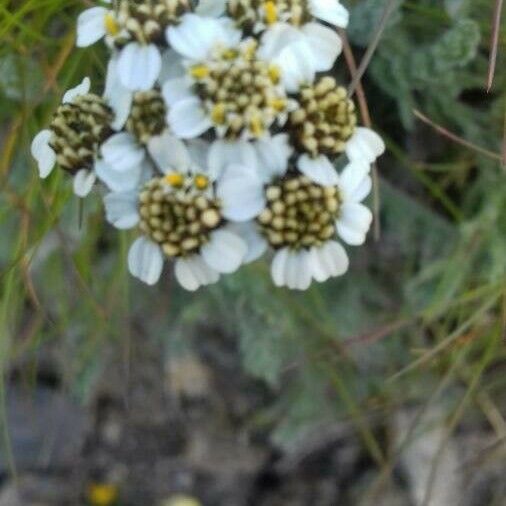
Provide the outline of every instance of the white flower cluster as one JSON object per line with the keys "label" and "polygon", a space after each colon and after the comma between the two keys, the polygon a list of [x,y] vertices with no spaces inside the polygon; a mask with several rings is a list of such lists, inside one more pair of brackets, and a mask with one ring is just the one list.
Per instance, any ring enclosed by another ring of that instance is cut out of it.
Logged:
{"label": "white flower cluster", "polygon": [[[335,28],[347,26],[348,13],[338,0],[201,0],[196,4],[191,0],[112,0],[86,10],[78,18],[77,45],[84,48],[103,38],[111,53],[103,97],[90,92],[90,79],[66,93],[48,128],[37,134],[31,151],[38,163],[40,176],[46,178],[56,164],[73,176],[75,194],[84,198],[98,183],[108,189],[104,199],[107,220],[120,230],[134,228],[139,232],[127,255],[131,274],[150,285],[159,280],[165,260],[173,260],[176,279],[188,291],[217,281],[221,274],[230,273],[269,250],[273,252],[271,270],[274,285],[303,290],[314,280],[320,282],[347,272],[349,259],[338,238],[348,245],[362,245],[372,222],[372,213],[362,202],[371,191],[370,166],[384,150],[383,140],[369,129],[358,126],[354,103],[349,99],[345,88],[329,75],[343,46]],[[344,168],[340,173],[334,167],[338,158]]]}

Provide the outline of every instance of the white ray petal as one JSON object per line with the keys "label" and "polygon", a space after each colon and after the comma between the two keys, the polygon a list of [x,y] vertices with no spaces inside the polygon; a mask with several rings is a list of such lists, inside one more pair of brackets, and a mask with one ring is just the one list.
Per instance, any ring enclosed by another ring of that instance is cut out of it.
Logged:
{"label": "white ray petal", "polygon": [[104,203],[107,221],[115,227],[119,229],[129,229],[135,227],[139,221],[138,206],[138,191],[130,191],[128,192],[112,192],[107,194],[104,198]]}
{"label": "white ray petal", "polygon": [[372,130],[364,127],[357,127],[352,137],[348,141],[346,147],[346,153],[350,161],[361,160],[366,163],[369,164],[373,163],[385,150],[385,144],[379,135]]}
{"label": "white ray petal", "polygon": [[289,255],[289,251],[288,248],[284,248],[277,251],[274,256],[271,266],[271,275],[275,286],[280,287],[286,285],[286,273],[285,275],[287,259]]}
{"label": "white ray petal", "polygon": [[337,27],[346,28],[349,21],[349,11],[341,4],[339,0],[308,0],[310,12],[313,16]]}
{"label": "white ray petal", "polygon": [[206,17],[201,17],[195,14],[190,13],[183,16],[178,26],[171,26],[167,29],[166,34],[169,45],[176,51],[185,57],[191,60],[205,60],[213,47],[233,47],[239,43],[241,37],[241,33],[233,27],[229,20],[217,19]]}
{"label": "white ray petal", "polygon": [[170,79],[165,82],[162,88],[162,94],[164,99],[166,103],[169,107],[174,106],[178,102],[184,99],[193,97],[194,95],[192,89],[191,90],[192,85],[191,81],[185,76],[179,77]]}
{"label": "white ray petal", "polygon": [[309,261],[313,277],[317,282],[323,282],[330,278],[342,275],[348,270],[349,262],[346,252],[342,246],[335,241],[328,241],[320,247],[312,247],[309,253],[310,256]]}
{"label": "white ray petal", "polygon": [[256,171],[258,170],[258,162],[257,155],[254,148],[251,143],[244,141],[230,141],[221,139],[212,143],[210,148],[208,164],[209,172],[214,178],[218,178],[229,164],[237,164],[245,166]]}
{"label": "white ray petal", "polygon": [[289,145],[288,135],[284,134],[279,134],[272,137],[257,141],[255,144],[256,152],[259,160],[258,167],[258,171],[264,182],[270,181],[273,177],[284,175],[288,166],[288,160],[294,149]]}
{"label": "white ray petal", "polygon": [[77,21],[77,40],[76,45],[79,47],[86,47],[93,44],[106,35],[105,18],[108,11],[105,7],[93,7],[88,9],[87,9],[80,14]]}
{"label": "white ray petal", "polygon": [[341,206],[339,219],[336,222],[336,227],[339,235],[347,244],[354,245],[360,245],[364,243],[373,218],[371,211],[363,205],[358,203],[345,203]]}
{"label": "white ray petal", "polygon": [[285,269],[286,286],[291,289],[302,290],[308,289],[311,283],[312,272],[311,271],[309,261],[309,253],[305,250],[298,251],[289,251],[286,262]]}
{"label": "white ray petal", "polygon": [[[339,176],[339,188],[344,200],[358,202],[364,198],[367,194],[363,195],[364,187],[362,186],[365,181],[370,180],[369,174],[371,166],[362,161],[355,161],[347,164]],[[358,189],[361,192],[357,193]]]}
{"label": "white ray petal", "polygon": [[224,216],[229,220],[241,222],[249,220],[257,216],[264,208],[266,204],[262,182],[254,170],[239,164],[230,164],[225,170],[217,185],[217,195],[222,203],[222,211]]}
{"label": "white ray petal", "polygon": [[111,125],[114,130],[121,130],[126,122],[130,113],[133,96],[133,92],[123,86],[119,78],[117,67],[117,56],[112,56],[108,64],[105,88],[104,97],[109,105],[113,110],[115,116],[112,125]]}
{"label": "white ray petal", "polygon": [[33,140],[31,146],[31,153],[37,162],[40,178],[46,178],[52,171],[56,162],[56,154],[49,144],[53,134],[50,130],[46,129],[38,133]]}
{"label": "white ray petal", "polygon": [[314,68],[317,72],[326,71],[330,70],[333,66],[338,56],[342,50],[342,41],[335,31],[319,23],[307,23],[302,27],[302,31],[305,35],[308,44],[313,56],[312,60]]}
{"label": "white ray petal", "polygon": [[166,131],[164,133],[151,139],[148,144],[148,151],[162,173],[175,172],[187,173],[191,165],[191,161],[189,153],[184,143]]}
{"label": "white ray petal", "polygon": [[227,229],[232,231],[243,239],[247,245],[248,250],[243,261],[245,263],[253,262],[262,256],[268,248],[268,244],[264,237],[259,232],[256,223],[251,221],[238,223],[230,223],[227,225]]}
{"label": "white ray petal", "polygon": [[175,274],[176,278],[182,287],[190,291],[195,291],[201,286],[209,285],[218,281],[219,277],[219,273],[208,265],[205,262],[200,255],[194,255],[189,257],[177,259],[175,265]]}
{"label": "white ray petal", "polygon": [[97,160],[95,164],[95,171],[98,178],[113,192],[121,192],[134,190],[139,186],[143,173],[144,164],[139,164],[125,170],[119,171],[114,169],[103,160]]}
{"label": "white ray petal", "polygon": [[101,150],[102,155],[106,163],[114,170],[119,172],[128,170],[141,164],[145,156],[145,150],[140,146],[132,135],[123,131],[112,136],[102,145]]}
{"label": "white ray petal", "polygon": [[79,197],[83,198],[87,196],[91,191],[93,187],[96,180],[96,174],[92,171],[85,169],[80,169],[75,175],[73,179],[73,186],[74,194]]}
{"label": "white ray petal", "polygon": [[81,83],[76,87],[69,90],[63,95],[62,103],[69,103],[79,96],[87,94],[90,90],[91,84],[89,77],[85,77]]}
{"label": "white ray petal", "polygon": [[130,273],[135,277],[147,284],[152,285],[156,283],[160,277],[163,267],[163,255],[158,245],[144,237],[140,237],[131,245],[128,256],[128,264]]}
{"label": "white ray petal", "polygon": [[202,134],[212,126],[211,121],[203,108],[199,99],[195,97],[191,97],[179,101],[169,109],[168,121],[173,132],[179,137],[186,139],[195,138]]}
{"label": "white ray petal", "polygon": [[339,182],[339,177],[335,168],[325,155],[321,155],[315,159],[306,154],[298,158],[297,167],[302,173],[315,182],[324,186],[336,186]]}
{"label": "white ray petal", "polygon": [[209,242],[204,245],[201,249],[201,253],[202,257],[209,266],[220,273],[231,273],[237,270],[242,263],[247,253],[247,244],[237,235],[228,230],[219,229],[211,233]]}
{"label": "white ray petal", "polygon": [[129,42],[121,51],[118,60],[118,72],[121,83],[128,89],[134,91],[145,91],[153,88],[160,74],[162,63],[160,51],[154,44],[144,45],[134,42]]}

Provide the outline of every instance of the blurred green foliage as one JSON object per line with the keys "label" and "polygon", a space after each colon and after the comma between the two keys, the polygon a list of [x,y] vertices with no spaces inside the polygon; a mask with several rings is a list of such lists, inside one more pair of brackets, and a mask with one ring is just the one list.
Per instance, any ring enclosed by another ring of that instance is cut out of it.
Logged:
{"label": "blurred green foliage", "polygon": [[[0,8],[0,137],[3,147],[0,159],[1,292],[0,307],[0,365],[3,377],[22,358],[36,365],[38,349],[45,343],[57,343],[65,383],[75,395],[85,400],[111,354],[123,353],[130,339],[163,339],[168,353],[181,353],[207,339],[201,328],[235,337],[246,370],[279,393],[277,402],[258,419],[274,429],[274,439],[288,449],[310,428],[328,421],[351,421],[375,460],[382,463],[395,458],[375,431],[375,417],[387,418],[400,406],[442,402],[449,415],[456,413],[461,402],[468,402],[460,415],[491,423],[490,413],[473,401],[478,393],[500,408],[505,406],[505,344],[504,340],[506,304],[506,172],[499,162],[446,140],[414,118],[415,108],[469,141],[500,154],[506,106],[506,30],[501,33],[494,91],[484,93],[493,6],[486,0],[398,1],[364,80],[372,120],[387,141],[388,153],[379,162],[382,236],[357,249],[349,248],[352,270],[345,276],[300,294],[272,288],[266,261],[260,261],[192,296],[181,291],[167,275],[158,288],[148,288],[130,279],[124,263],[130,237],[114,230],[103,222],[100,198],[95,196],[81,211],[64,176],[56,171],[46,182],[39,180],[29,154],[30,139],[48,120],[63,91],[86,75],[92,75],[96,91],[101,89],[104,73],[104,53],[99,47],[84,51],[72,48],[75,16],[84,5],[66,0],[8,0]],[[358,0],[347,2],[351,9],[350,39],[358,60],[371,39],[387,1]]]}

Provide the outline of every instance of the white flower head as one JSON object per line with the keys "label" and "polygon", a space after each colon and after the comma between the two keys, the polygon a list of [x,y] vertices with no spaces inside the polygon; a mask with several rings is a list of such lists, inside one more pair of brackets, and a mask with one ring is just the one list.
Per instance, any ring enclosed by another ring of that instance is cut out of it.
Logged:
{"label": "white flower head", "polygon": [[163,87],[163,94],[169,107],[168,122],[173,132],[181,138],[194,138],[213,128],[218,136],[234,139],[245,139],[260,138],[267,135],[272,124],[283,125],[294,103],[287,96],[283,86],[280,66],[259,56],[258,42],[251,38],[241,41],[241,33],[231,25],[230,20],[206,18],[193,14],[186,14],[180,25],[167,28],[167,37],[173,49],[182,55],[185,68],[183,75],[167,80]]}
{"label": "white flower head", "polygon": [[221,274],[235,272],[243,262],[248,251],[247,243],[228,225],[221,211],[221,204],[215,194],[213,174],[208,168],[210,153],[208,144],[203,141],[192,141],[187,145],[167,133],[150,140],[148,150],[163,176],[150,179],[139,191],[109,193],[105,199],[107,219],[118,228],[129,228],[137,226],[141,234],[131,246],[128,258],[129,269],[132,275],[148,284],[154,284],[160,277],[165,259],[173,260],[175,264],[174,272],[177,280],[185,289],[193,291],[202,286],[216,282]]}
{"label": "white flower head", "polygon": [[338,85],[333,77],[325,76],[316,80],[313,84],[302,86],[296,96],[297,108],[291,112],[287,122],[287,126],[291,133],[291,139],[297,151],[301,155],[296,166],[300,171],[310,177],[316,178],[322,184],[326,184],[327,180],[335,177],[335,172],[330,160],[335,158],[346,152],[349,161],[361,161],[368,166],[372,163],[385,151],[385,145],[380,136],[370,129],[357,126],[357,115],[354,103],[348,96],[345,88]]}
{"label": "white flower head", "polygon": [[207,0],[202,10],[208,15],[219,15],[221,5],[221,12],[226,10],[228,15],[244,30],[258,32],[269,29],[281,22],[289,24],[295,27],[302,27],[311,22],[320,20],[337,27],[346,28],[349,20],[349,13],[339,0],[266,0],[262,1],[254,0]]}
{"label": "white flower head", "polygon": [[90,92],[90,78],[85,78],[81,84],[65,93],[61,104],[57,110],[48,128],[42,131],[34,138],[31,148],[32,155],[37,161],[40,177],[45,178],[50,174],[56,164],[74,176],[73,186],[75,194],[80,197],[86,196],[92,188],[96,178],[94,169],[101,143],[110,135],[114,115],[112,110],[104,99]]}
{"label": "white flower head", "polygon": [[[342,275],[347,270],[349,263],[345,250],[336,239],[338,235],[346,244],[358,245],[363,243],[372,220],[372,215],[369,209],[361,203],[371,190],[371,181],[368,164],[356,161],[348,164],[340,175],[332,166],[324,173],[309,171],[302,174],[290,167],[286,139],[277,137],[256,147],[257,157],[265,164],[269,159],[273,160],[262,177],[259,172],[229,165],[218,182],[217,193],[223,203],[223,215],[233,221],[244,224],[244,233],[250,249],[260,254],[269,246],[276,251],[271,269],[274,282],[278,286],[304,290],[310,286],[311,280],[322,282],[329,278]],[[268,152],[274,154],[270,158],[265,156]],[[249,255],[252,260],[257,255]]]}
{"label": "white flower head", "polygon": [[[339,0],[269,0],[265,1],[251,0],[223,0],[215,2],[208,0],[201,9],[205,15],[218,15],[220,11],[219,5],[223,5],[221,11],[225,11],[245,33],[263,34],[261,39],[270,45],[274,39],[278,45],[281,41],[285,44],[294,38],[304,43],[306,60],[317,72],[330,70],[342,49],[342,43],[335,30],[324,25],[320,21],[339,27],[345,28],[348,23],[349,13],[341,4]],[[300,47],[296,53],[302,53]]]}
{"label": "white flower head", "polygon": [[124,87],[132,91],[145,91],[151,89],[155,84],[160,75],[162,68],[162,50],[166,47],[164,35],[167,26],[178,22],[182,14],[190,10],[190,3],[186,0],[162,0],[156,3],[149,0],[134,2],[127,0],[119,0],[109,7],[93,7],[83,12],[78,18],[77,43],[78,47],[86,47],[105,37],[107,44],[113,48],[117,62],[113,70],[117,73],[119,80]]}

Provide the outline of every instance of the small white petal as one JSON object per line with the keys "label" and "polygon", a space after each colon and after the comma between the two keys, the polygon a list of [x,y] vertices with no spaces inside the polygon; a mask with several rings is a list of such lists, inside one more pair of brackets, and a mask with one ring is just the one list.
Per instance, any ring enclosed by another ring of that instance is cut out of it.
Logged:
{"label": "small white petal", "polygon": [[345,7],[340,4],[339,0],[309,0],[309,7],[310,11],[313,16],[337,27],[346,28],[349,21],[349,13]]}
{"label": "small white petal", "polygon": [[288,23],[277,23],[264,32],[261,39],[261,43],[258,51],[258,55],[261,59],[270,61],[277,59],[280,55],[282,50],[293,43],[302,40],[301,32]]}
{"label": "small white petal", "polygon": [[257,216],[264,208],[266,204],[262,182],[254,170],[243,165],[237,164],[232,164],[227,166],[223,175],[218,182],[216,194],[222,203],[222,210],[223,216],[230,220],[242,222],[247,221]]}
{"label": "small white petal", "polygon": [[226,228],[231,231],[243,239],[247,245],[248,250],[244,258],[243,263],[249,263],[254,261],[261,257],[268,248],[268,244],[266,240],[258,231],[257,224],[249,220],[248,222],[236,223],[229,223]]}
{"label": "small white petal", "polygon": [[86,169],[80,169],[75,175],[73,181],[73,186],[74,194],[79,197],[83,198],[87,196],[91,191],[96,180],[96,176],[94,172]]}
{"label": "small white petal", "polygon": [[133,99],[133,92],[124,87],[119,79],[117,68],[117,58],[113,56],[110,60],[108,65],[104,97],[113,110],[115,115],[114,120],[111,126],[115,130],[121,130],[129,116]]}
{"label": "small white petal", "polygon": [[201,139],[194,139],[187,142],[187,149],[190,156],[192,167],[192,171],[206,174],[209,177],[214,180],[208,172],[208,162],[210,146],[208,142]]}
{"label": "small white petal", "polygon": [[49,143],[53,134],[49,129],[40,131],[33,140],[31,146],[31,153],[37,162],[40,177],[45,178],[50,174],[56,163],[56,154],[50,146]]}
{"label": "small white petal", "polygon": [[214,178],[218,178],[229,164],[237,164],[245,166],[253,170],[258,171],[258,161],[256,152],[251,143],[244,141],[229,141],[220,139],[212,143],[209,152],[208,168],[209,172]]}
{"label": "small white petal", "polygon": [[205,60],[211,50],[215,47],[233,47],[237,45],[241,38],[241,32],[233,28],[231,22],[217,19],[201,17],[195,14],[188,13],[182,17],[181,22],[178,26],[171,26],[167,29],[166,34],[169,45],[176,51],[187,58],[194,60]]}
{"label": "small white petal", "polygon": [[347,244],[354,245],[360,245],[364,243],[373,218],[371,211],[363,205],[358,203],[346,203],[341,206],[339,219],[336,222],[336,226],[338,234]]}
{"label": "small white petal", "polygon": [[144,45],[135,42],[131,42],[122,49],[118,61],[118,72],[120,80],[124,87],[133,91],[142,90],[144,91],[153,88],[161,70],[162,62],[160,51],[154,44]]}
{"label": "small white petal", "polygon": [[195,10],[196,14],[201,16],[214,17],[218,17],[225,13],[226,7],[226,0],[200,0]]}
{"label": "small white petal", "polygon": [[177,258],[175,265],[175,274],[176,278],[183,288],[190,291],[195,291],[201,286],[205,286],[217,282],[220,276],[218,272],[210,267],[202,258],[200,255],[194,255],[184,258]]}
{"label": "small white petal", "polygon": [[140,146],[132,135],[126,132],[122,132],[112,136],[102,145],[101,150],[102,155],[106,163],[114,170],[119,172],[129,170],[141,164],[145,156],[144,149]]}
{"label": "small white petal", "polygon": [[369,184],[369,190],[371,181],[369,176],[370,166],[362,161],[355,161],[347,164],[339,176],[339,186],[343,199],[346,201],[360,202],[368,193],[363,194]]}
{"label": "small white petal", "polygon": [[336,186],[339,182],[339,177],[336,170],[326,156],[322,155],[316,158],[312,158],[306,154],[298,158],[297,167],[302,173],[315,182],[324,186]]}
{"label": "small white petal", "polygon": [[284,248],[277,251],[274,256],[271,266],[271,275],[275,286],[280,287],[286,285],[286,265],[289,254],[288,248]]}
{"label": "small white petal", "polygon": [[350,161],[361,160],[368,164],[373,163],[385,150],[385,144],[379,135],[370,129],[363,127],[358,127],[353,135],[346,144],[346,153]]}
{"label": "small white petal", "polygon": [[69,90],[63,95],[62,103],[68,103],[72,101],[79,96],[87,94],[90,90],[91,84],[89,77],[85,77],[81,83],[76,87]]}
{"label": "small white petal", "polygon": [[162,53],[162,65],[159,78],[159,82],[163,83],[170,79],[178,78],[186,75],[186,71],[183,65],[181,55],[175,51],[169,48]]}
{"label": "small white petal", "polygon": [[139,186],[143,173],[144,164],[139,164],[126,170],[118,171],[113,168],[103,160],[97,160],[95,164],[95,171],[98,178],[113,192],[124,192],[133,190]]}
{"label": "small white petal", "polygon": [[106,32],[105,23],[105,17],[108,11],[102,7],[93,7],[84,11],[79,15],[77,23],[77,41],[76,43],[78,47],[86,47],[92,45],[100,39],[105,36]]}
{"label": "small white petal", "polygon": [[159,246],[155,243],[144,237],[140,237],[131,245],[128,256],[128,264],[130,273],[135,277],[147,284],[152,285],[156,283],[160,277],[163,267],[163,255]]}
{"label": "small white petal", "polygon": [[259,160],[258,169],[263,181],[267,182],[275,176],[280,176],[285,174],[288,166],[288,160],[294,149],[290,146],[287,134],[279,134],[266,139],[260,140],[255,143],[256,152]]}
{"label": "small white petal", "polygon": [[309,253],[310,256],[309,261],[313,277],[317,282],[323,282],[332,277],[340,276],[346,272],[349,266],[349,260],[345,250],[340,244],[335,241],[328,241],[320,247],[312,247]]}
{"label": "small white petal", "polygon": [[333,66],[338,56],[342,50],[342,41],[335,31],[318,23],[308,23],[303,26],[302,31],[306,36],[308,44],[313,56],[312,61],[317,72],[330,70]]}
{"label": "small white petal", "polygon": [[177,77],[179,78],[168,79],[164,84],[162,88],[162,94],[166,104],[170,107],[174,105],[183,99],[194,97],[192,89],[192,84],[190,80],[186,77]]}
{"label": "small white petal", "polygon": [[168,121],[173,132],[179,137],[186,139],[197,137],[202,134],[212,126],[212,124],[203,107],[199,99],[195,97],[191,97],[177,102],[169,110]]}
{"label": "small white petal", "polygon": [[138,191],[131,191],[129,192],[112,192],[107,194],[104,198],[104,202],[107,221],[117,228],[120,229],[129,229],[137,225],[139,221],[138,206]]}
{"label": "small white petal", "polygon": [[300,40],[289,45],[282,50],[278,58],[274,60],[276,64],[280,66],[282,71],[282,78],[284,86],[289,93],[294,93],[298,91],[301,85],[312,83],[314,79],[316,70],[313,62],[314,58],[313,52],[306,40]]}
{"label": "small white petal", "polygon": [[372,189],[372,180],[370,176],[371,175],[367,175],[361,182],[359,186],[355,189],[354,193],[350,197],[350,201],[360,202],[366,198],[370,193]]}
{"label": "small white petal", "polygon": [[189,171],[191,164],[191,160],[187,149],[183,142],[165,131],[163,134],[151,138],[148,144],[148,151],[162,173],[174,172],[175,171],[185,173]]}
{"label": "small white petal", "polygon": [[309,254],[307,250],[302,250],[298,251],[290,251],[288,254],[285,267],[285,272],[286,286],[291,289],[302,290],[308,289],[311,283],[312,274],[309,262]]}
{"label": "small white petal", "polygon": [[201,249],[201,253],[202,257],[209,266],[215,270],[222,273],[231,273],[237,270],[242,263],[247,253],[247,245],[239,236],[227,230],[220,229],[211,233],[209,242],[204,245]]}

